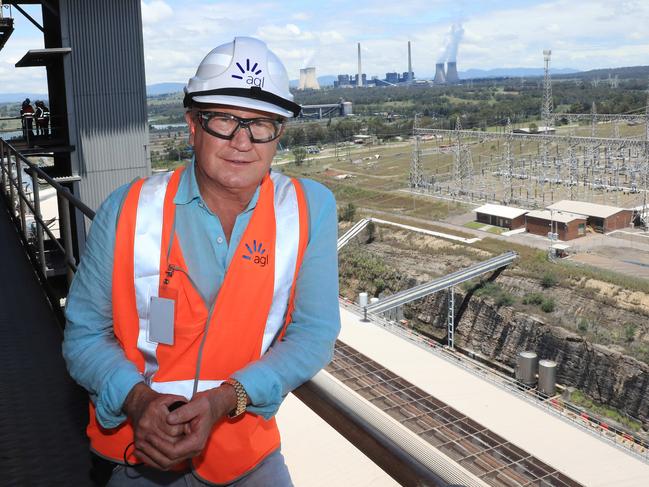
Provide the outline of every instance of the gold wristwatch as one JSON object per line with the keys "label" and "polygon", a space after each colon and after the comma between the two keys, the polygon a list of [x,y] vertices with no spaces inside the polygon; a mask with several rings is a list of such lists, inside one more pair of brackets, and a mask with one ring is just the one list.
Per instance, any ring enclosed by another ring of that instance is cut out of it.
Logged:
{"label": "gold wristwatch", "polygon": [[244,388],[241,383],[234,379],[228,378],[225,382],[229,384],[234,387],[236,394],[237,399],[237,403],[236,408],[231,411],[228,415],[229,418],[237,418],[246,411],[247,404],[248,400],[248,396]]}

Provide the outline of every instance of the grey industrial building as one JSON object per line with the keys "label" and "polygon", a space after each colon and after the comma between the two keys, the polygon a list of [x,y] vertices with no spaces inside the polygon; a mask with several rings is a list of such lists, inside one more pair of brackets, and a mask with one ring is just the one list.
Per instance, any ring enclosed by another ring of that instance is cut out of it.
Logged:
{"label": "grey industrial building", "polygon": [[[42,4],[44,49],[30,50],[16,63],[16,67],[42,66],[46,68],[51,118],[51,137],[46,140],[33,140],[29,147],[22,148],[22,153],[52,158],[54,164],[47,169],[51,176],[55,176],[92,209],[96,209],[110,192],[135,178],[150,174],[145,76],[141,8],[140,0],[123,0],[107,2],[90,2],[82,0],[50,0],[46,2],[21,0],[4,4]],[[74,233],[82,248],[86,231],[79,215]]]}

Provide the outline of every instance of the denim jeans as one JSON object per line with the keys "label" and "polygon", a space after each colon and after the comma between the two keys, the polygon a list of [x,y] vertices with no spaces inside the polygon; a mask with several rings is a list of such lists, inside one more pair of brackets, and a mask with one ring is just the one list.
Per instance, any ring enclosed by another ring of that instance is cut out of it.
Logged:
{"label": "denim jeans", "polygon": [[[208,485],[197,478],[191,473],[166,472],[146,467],[127,467],[120,465],[115,468],[106,487],[204,487]],[[241,478],[226,486],[230,487],[294,487],[280,450],[278,449],[267,457],[254,469]]]}

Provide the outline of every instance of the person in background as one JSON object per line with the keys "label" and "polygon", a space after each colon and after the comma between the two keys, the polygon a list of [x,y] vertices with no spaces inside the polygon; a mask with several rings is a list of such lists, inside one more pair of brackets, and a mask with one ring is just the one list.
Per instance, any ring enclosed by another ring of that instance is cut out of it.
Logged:
{"label": "person in background", "polygon": [[26,98],[23,102],[20,112],[23,135],[23,137],[28,143],[32,140],[34,136],[33,129],[34,109],[32,106],[29,98]]}
{"label": "person in background", "polygon": [[49,136],[49,129],[50,113],[48,108],[43,101],[36,101],[35,104],[36,107],[35,114],[37,135]]}
{"label": "person in background", "polygon": [[330,191],[315,181],[291,178],[270,169],[287,119],[297,116],[302,108],[293,101],[286,69],[277,56],[256,38],[239,37],[214,49],[204,58],[185,90],[184,105],[194,157],[187,167],[132,182],[109,195],[94,219],[85,250],[67,300],[63,351],[71,376],[88,390],[92,401],[87,431],[95,461],[94,479],[112,486],[153,486],[224,485],[242,487],[284,487],[293,485],[280,450],[280,436],[274,418],[285,396],[313,376],[331,360],[339,326],[336,201]]}

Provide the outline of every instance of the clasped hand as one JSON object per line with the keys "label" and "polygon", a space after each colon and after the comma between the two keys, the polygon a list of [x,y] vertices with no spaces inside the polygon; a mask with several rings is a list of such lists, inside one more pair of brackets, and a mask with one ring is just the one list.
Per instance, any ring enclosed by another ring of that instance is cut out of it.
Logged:
{"label": "clasped hand", "polygon": [[[236,394],[229,384],[210,390],[198,393],[188,403],[184,397],[170,394],[160,394],[142,383],[135,386],[127,398],[124,409],[131,420],[134,431],[134,454],[146,465],[163,470],[167,470],[183,461],[199,455],[203,450],[210,433],[217,422],[236,406]],[[167,407],[177,401],[182,401],[187,403],[171,413]]]}

